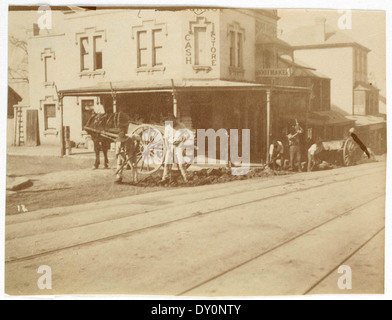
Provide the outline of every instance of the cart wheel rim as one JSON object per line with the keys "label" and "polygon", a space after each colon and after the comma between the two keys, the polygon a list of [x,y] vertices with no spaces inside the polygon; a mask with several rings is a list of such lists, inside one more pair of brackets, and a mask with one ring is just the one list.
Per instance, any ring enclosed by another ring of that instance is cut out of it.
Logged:
{"label": "cart wheel rim", "polygon": [[163,136],[162,132],[155,127],[151,125],[141,125],[137,127],[133,130],[132,135],[140,136],[140,141],[139,148],[137,156],[137,167],[140,174],[144,174],[149,175],[154,173],[159,170],[162,166],[164,162],[165,152],[165,148]]}

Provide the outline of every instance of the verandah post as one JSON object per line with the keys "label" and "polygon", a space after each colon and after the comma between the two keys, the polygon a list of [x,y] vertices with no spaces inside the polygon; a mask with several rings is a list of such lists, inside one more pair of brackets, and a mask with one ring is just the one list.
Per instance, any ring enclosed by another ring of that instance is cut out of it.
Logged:
{"label": "verandah post", "polygon": [[269,153],[270,141],[271,123],[271,90],[267,90],[266,93],[266,97],[267,121],[267,137],[266,142],[267,140],[267,146],[266,150],[267,150],[266,162],[267,166],[269,162]]}

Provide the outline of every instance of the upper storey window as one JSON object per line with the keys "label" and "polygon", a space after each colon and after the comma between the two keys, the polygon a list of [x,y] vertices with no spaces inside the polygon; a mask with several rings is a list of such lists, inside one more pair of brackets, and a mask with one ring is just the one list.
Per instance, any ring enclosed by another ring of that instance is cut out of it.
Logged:
{"label": "upper storey window", "polygon": [[81,56],[81,71],[86,71],[90,70],[90,56],[89,39],[87,38],[81,38],[80,44]]}
{"label": "upper storey window", "polygon": [[41,54],[41,61],[43,61],[43,67],[44,73],[43,71],[44,78],[44,82],[45,86],[49,85],[53,85],[55,80],[54,69],[54,60],[56,59],[55,54],[51,49],[47,48]]}
{"label": "upper storey window", "polygon": [[236,22],[228,26],[228,35],[230,48],[229,49],[229,53],[230,69],[232,73],[243,73],[244,65],[244,49],[245,33],[245,29],[240,27],[239,23]]}
{"label": "upper storey window", "polygon": [[164,62],[164,37],[167,36],[167,27],[166,23],[157,24],[154,20],[150,21],[145,21],[139,26],[132,27],[132,38],[136,40],[137,60],[137,72],[146,72],[165,71]]}
{"label": "upper storey window", "polygon": [[145,31],[145,30],[137,32],[137,42],[138,62],[137,64],[138,68],[162,66],[163,64],[163,48],[162,29],[152,29],[154,30]]}
{"label": "upper storey window", "polygon": [[139,31],[137,34],[137,38],[138,56],[138,68],[145,67],[149,66],[148,65],[148,60],[147,35],[147,31]]}
{"label": "upper storey window", "polygon": [[102,36],[96,36],[92,39],[94,39],[94,70],[102,70],[103,68],[103,43]]}
{"label": "upper storey window", "polygon": [[81,71],[94,71],[103,69],[103,59],[102,40],[102,36],[94,36],[91,43],[88,37],[81,38],[80,44],[81,64]]}
{"label": "upper storey window", "polygon": [[154,29],[156,30],[152,30],[152,65],[155,66],[159,66],[163,65],[163,33],[162,29]]}
{"label": "upper storey window", "polygon": [[106,73],[104,71],[104,44],[106,41],[106,31],[98,31],[94,28],[87,28],[84,32],[76,34],[76,43],[79,47],[80,57],[80,76],[93,76]]}

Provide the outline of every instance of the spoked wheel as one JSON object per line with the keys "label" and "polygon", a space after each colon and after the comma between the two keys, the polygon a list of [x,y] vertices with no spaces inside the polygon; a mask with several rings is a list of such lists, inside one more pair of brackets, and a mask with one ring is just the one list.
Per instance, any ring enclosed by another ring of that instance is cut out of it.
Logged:
{"label": "spoked wheel", "polygon": [[350,138],[346,140],[343,151],[343,155],[344,165],[347,166],[351,166],[355,164],[358,150],[358,148],[356,144],[353,140],[353,139]]}
{"label": "spoked wheel", "polygon": [[162,166],[164,162],[165,152],[165,146],[162,132],[155,127],[147,124],[145,125],[141,125],[135,128],[132,134],[140,137],[140,141],[139,150],[137,157],[137,167],[140,174],[150,175],[154,173],[159,170]]}

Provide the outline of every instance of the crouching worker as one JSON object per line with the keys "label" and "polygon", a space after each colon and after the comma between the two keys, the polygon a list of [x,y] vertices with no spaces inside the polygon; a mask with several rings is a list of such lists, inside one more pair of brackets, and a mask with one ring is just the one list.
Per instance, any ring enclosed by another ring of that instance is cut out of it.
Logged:
{"label": "crouching worker", "polygon": [[116,140],[116,157],[117,161],[116,182],[121,183],[123,179],[123,171],[130,165],[132,173],[132,178],[134,183],[138,183],[137,160],[137,156],[139,148],[140,142],[140,137],[136,136],[128,137],[124,132],[120,132]]}
{"label": "crouching worker", "polygon": [[277,165],[280,170],[283,166],[283,161],[284,147],[282,142],[275,139],[274,138],[273,142],[270,147],[269,154],[270,160],[269,167],[275,171]]}
{"label": "crouching worker", "polygon": [[314,167],[318,165],[322,162],[319,157],[320,154],[324,149],[323,143],[320,141],[311,146],[308,151],[308,172],[309,172],[313,171]]}

